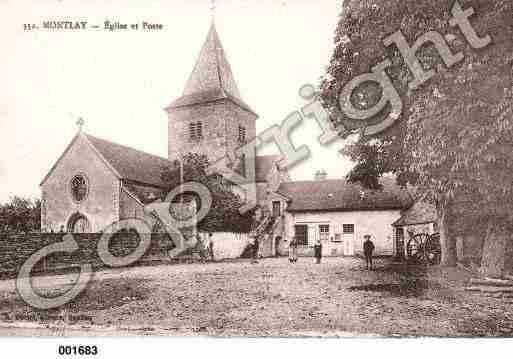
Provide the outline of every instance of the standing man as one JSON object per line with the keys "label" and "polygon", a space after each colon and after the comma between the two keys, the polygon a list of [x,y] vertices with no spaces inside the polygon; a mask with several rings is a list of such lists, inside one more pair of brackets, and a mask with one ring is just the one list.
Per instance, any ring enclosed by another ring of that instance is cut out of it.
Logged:
{"label": "standing man", "polygon": [[208,235],[208,249],[210,256],[210,258],[213,263],[214,260],[214,250],[213,235],[214,234],[210,233]]}
{"label": "standing man", "polygon": [[259,245],[259,241],[258,237],[255,236],[252,249],[253,250],[252,257],[253,257],[251,263],[258,263]]}
{"label": "standing man", "polygon": [[372,257],[375,247],[373,243],[370,238],[371,238],[371,235],[367,234],[365,235],[364,236],[365,240],[363,244],[363,249],[365,257],[366,265],[366,269],[368,269],[372,270],[373,268]]}
{"label": "standing man", "polygon": [[320,264],[321,263],[322,253],[322,244],[320,239],[317,239],[315,244],[314,247],[314,252],[316,260],[316,264]]}

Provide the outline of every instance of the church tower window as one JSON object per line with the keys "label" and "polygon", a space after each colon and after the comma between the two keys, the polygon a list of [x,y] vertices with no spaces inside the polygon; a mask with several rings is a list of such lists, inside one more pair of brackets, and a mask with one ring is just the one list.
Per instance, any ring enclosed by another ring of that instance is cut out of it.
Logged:
{"label": "church tower window", "polygon": [[242,126],[239,125],[238,138],[239,143],[244,144],[246,141],[246,128]]}
{"label": "church tower window", "polygon": [[73,197],[74,201],[78,202],[82,202],[87,196],[89,187],[87,179],[84,175],[80,174],[73,177],[70,184],[72,197]]}
{"label": "church tower window", "polygon": [[203,129],[202,122],[193,122],[189,124],[189,139],[192,141],[198,141],[202,139],[203,137]]}

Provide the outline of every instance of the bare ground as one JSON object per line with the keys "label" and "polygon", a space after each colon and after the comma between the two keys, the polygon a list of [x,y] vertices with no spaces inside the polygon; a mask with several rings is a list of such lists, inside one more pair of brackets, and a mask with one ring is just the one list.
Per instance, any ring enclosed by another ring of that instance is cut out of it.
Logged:
{"label": "bare ground", "polygon": [[[366,271],[360,261],[354,258],[324,258],[322,265],[315,265],[312,258],[301,258],[297,264],[289,264],[286,258],[263,259],[256,265],[243,260],[219,263],[170,265],[110,270],[97,273],[87,289],[63,310],[40,311],[27,306],[16,294],[13,281],[0,282],[0,335],[88,335],[130,334],[236,336],[394,336],[509,336],[513,331],[513,305],[498,298],[477,296],[464,291],[464,285],[471,276],[461,269],[395,265],[381,259],[375,271]],[[52,295],[69,287],[74,275],[34,278],[34,284],[43,293]],[[58,330],[40,332],[26,325],[47,323]],[[66,315],[65,323],[59,319],[58,315]]]}

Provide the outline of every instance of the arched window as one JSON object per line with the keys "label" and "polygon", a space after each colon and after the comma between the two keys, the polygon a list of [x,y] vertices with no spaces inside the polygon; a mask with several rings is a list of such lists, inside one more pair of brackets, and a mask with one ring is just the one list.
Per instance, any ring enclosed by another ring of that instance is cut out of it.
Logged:
{"label": "arched window", "polygon": [[78,174],[73,177],[70,184],[70,188],[73,199],[76,202],[82,202],[87,196],[89,187],[87,178],[83,175],[82,174]]}

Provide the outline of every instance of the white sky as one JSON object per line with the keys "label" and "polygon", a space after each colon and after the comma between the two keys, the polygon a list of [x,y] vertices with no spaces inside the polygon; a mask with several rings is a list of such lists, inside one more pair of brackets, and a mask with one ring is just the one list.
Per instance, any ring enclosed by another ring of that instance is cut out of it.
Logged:
{"label": "white sky", "polygon": [[[86,120],[85,131],[96,136],[166,157],[167,153],[167,118],[163,108],[180,95],[210,26],[210,0],[103,0],[53,0],[0,0],[0,67],[7,70],[0,79],[0,203],[14,194],[35,197],[39,196],[39,183],[77,132],[75,121],[80,115]],[[330,0],[315,1],[297,0],[284,1],[258,0],[217,0],[216,24],[221,39],[244,100],[260,115],[257,125],[257,133],[279,122],[306,103],[298,95],[299,88],[306,83],[317,83],[330,59],[333,47],[333,37],[342,1]],[[291,169],[293,180],[311,179],[317,169],[326,168],[329,178],[341,178],[351,166],[338,152],[343,142],[339,141],[324,149],[316,141],[320,131],[312,121],[304,123],[293,132],[292,138],[296,145],[307,144],[311,151],[310,159]],[[23,31],[23,23],[40,23],[47,20],[87,21],[101,26],[105,20],[127,23],[147,21],[164,24],[165,28],[160,32],[110,31]],[[261,153],[278,153],[273,144],[262,148]]]}

